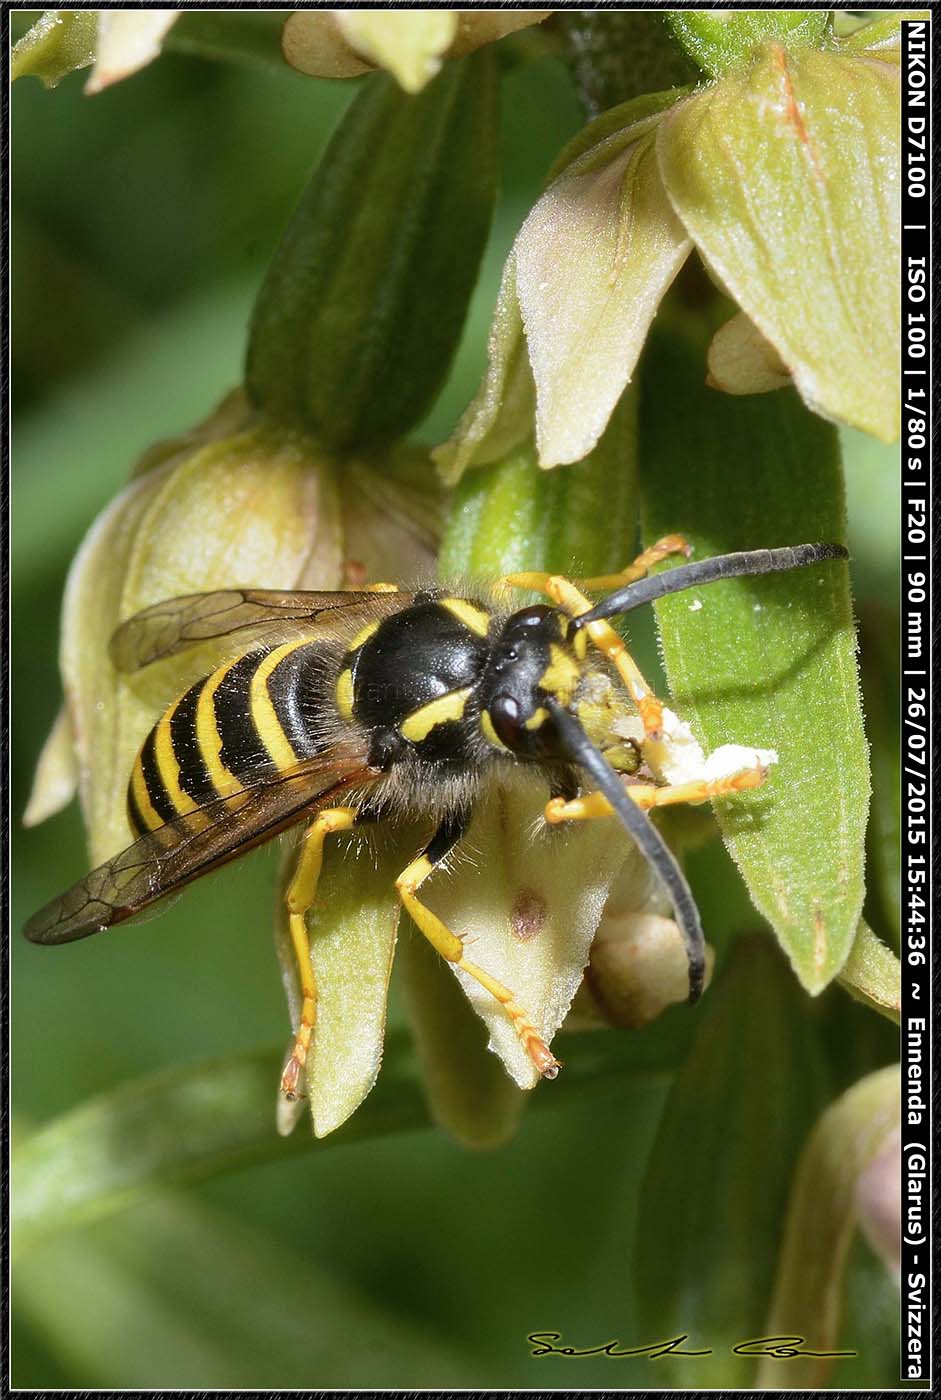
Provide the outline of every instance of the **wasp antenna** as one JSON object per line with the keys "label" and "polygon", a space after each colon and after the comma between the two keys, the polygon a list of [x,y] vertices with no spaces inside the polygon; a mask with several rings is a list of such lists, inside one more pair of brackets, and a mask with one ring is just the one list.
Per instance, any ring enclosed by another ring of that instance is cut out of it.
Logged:
{"label": "wasp antenna", "polygon": [[817,543],[773,549],[731,553],[679,566],[656,576],[649,576],[626,585],[607,596],[592,608],[574,619],[575,627],[625,613],[651,601],[696,586],[728,578],[792,570],[835,558],[844,559],[849,557],[846,548],[836,543]]}
{"label": "wasp antenna", "polygon": [[566,757],[583,768],[608,801],[658,877],[672,903],[676,921],[685,942],[689,968],[689,1002],[696,1002],[702,993],[705,964],[705,944],[699,914],[690,888],[675,858],[644,811],[627,796],[617,774],[590,740],[579,722],[554,697],[547,697],[545,703],[553,718]]}

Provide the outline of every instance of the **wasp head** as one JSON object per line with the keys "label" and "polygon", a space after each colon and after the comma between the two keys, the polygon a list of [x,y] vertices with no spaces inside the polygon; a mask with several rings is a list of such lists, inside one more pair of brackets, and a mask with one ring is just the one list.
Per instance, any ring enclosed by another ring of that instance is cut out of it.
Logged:
{"label": "wasp head", "polygon": [[545,703],[550,698],[569,708],[583,675],[586,650],[586,636],[572,627],[568,616],[547,605],[535,605],[510,615],[494,642],[480,686],[480,699],[484,731],[500,745],[519,755],[537,758],[552,757],[556,749],[554,724]]}

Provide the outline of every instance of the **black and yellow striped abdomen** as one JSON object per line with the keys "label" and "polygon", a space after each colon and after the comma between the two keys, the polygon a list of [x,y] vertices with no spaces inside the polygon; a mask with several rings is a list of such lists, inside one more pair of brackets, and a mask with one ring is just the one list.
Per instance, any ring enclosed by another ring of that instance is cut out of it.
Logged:
{"label": "black and yellow striped abdomen", "polygon": [[299,639],[274,648],[255,649],[222,666],[190,687],[164,714],[147,737],[133,767],[128,790],[128,818],[136,836],[217,799],[233,796],[312,757],[323,745],[315,718],[323,713],[328,676],[321,647],[307,639]]}

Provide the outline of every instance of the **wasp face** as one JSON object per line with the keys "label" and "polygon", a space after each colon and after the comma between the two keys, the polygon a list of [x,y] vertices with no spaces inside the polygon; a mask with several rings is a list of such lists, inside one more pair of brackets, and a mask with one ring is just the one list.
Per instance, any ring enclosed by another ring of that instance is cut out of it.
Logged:
{"label": "wasp face", "polygon": [[572,631],[567,617],[555,609],[541,604],[511,614],[493,645],[479,691],[483,730],[493,742],[522,756],[550,757],[554,749],[552,723],[544,702],[549,695],[568,707],[581,677],[586,645],[581,633]]}

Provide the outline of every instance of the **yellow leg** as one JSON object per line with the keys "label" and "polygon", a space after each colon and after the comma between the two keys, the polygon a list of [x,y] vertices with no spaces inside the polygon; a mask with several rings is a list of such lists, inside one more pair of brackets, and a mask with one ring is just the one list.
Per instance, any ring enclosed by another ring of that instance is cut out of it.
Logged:
{"label": "yellow leg", "polygon": [[682,553],[688,558],[691,552],[691,548],[683,536],[678,534],[672,534],[662,538],[639,555],[632,563],[617,573],[579,580],[579,586],[589,591],[612,591],[643,577],[651,567],[671,554]]}
{"label": "yellow leg", "polygon": [[302,996],[302,1005],[293,1047],[282,1074],[281,1090],[290,1101],[300,1096],[299,1085],[309,1049],[316,1017],[316,985],[311,961],[306,916],[314,901],[322,865],[323,846],[327,835],[351,828],[357,817],[356,808],[333,808],[319,813],[305,834],[300,857],[286,894],[286,901],[291,936],[298,967]]}
{"label": "yellow leg", "polygon": [[555,1078],[561,1066],[534,1028],[525,1012],[515,1002],[512,992],[482,969],[465,959],[462,941],[443,922],[416,897],[416,891],[436,867],[427,850],[408,866],[396,880],[395,886],[404,907],[420,930],[440,955],[467,973],[495,997],[505,1009],[524,1048],[538,1071],[546,1078]]}
{"label": "yellow leg", "polygon": [[[605,620],[588,622],[584,628],[593,643],[606,657],[619,673],[637,709],[643,724],[646,738],[655,740],[661,738],[662,722],[662,704],[642,675],[621,638]],[[522,573],[507,576],[506,582],[513,586],[542,592],[572,617],[576,617],[590,610],[592,605],[573,583],[561,576],[538,573]]]}
{"label": "yellow leg", "polygon": [[[644,809],[681,803],[701,802],[710,799],[719,798],[760,786],[767,776],[767,768],[757,767],[743,770],[725,778],[709,781],[703,780],[661,787],[650,784],[634,784],[625,786],[625,793],[640,807]],[[599,792],[593,792],[569,801],[559,798],[552,799],[546,806],[544,814],[547,824],[557,824],[568,821],[584,821],[612,815],[613,810],[604,795]]]}

